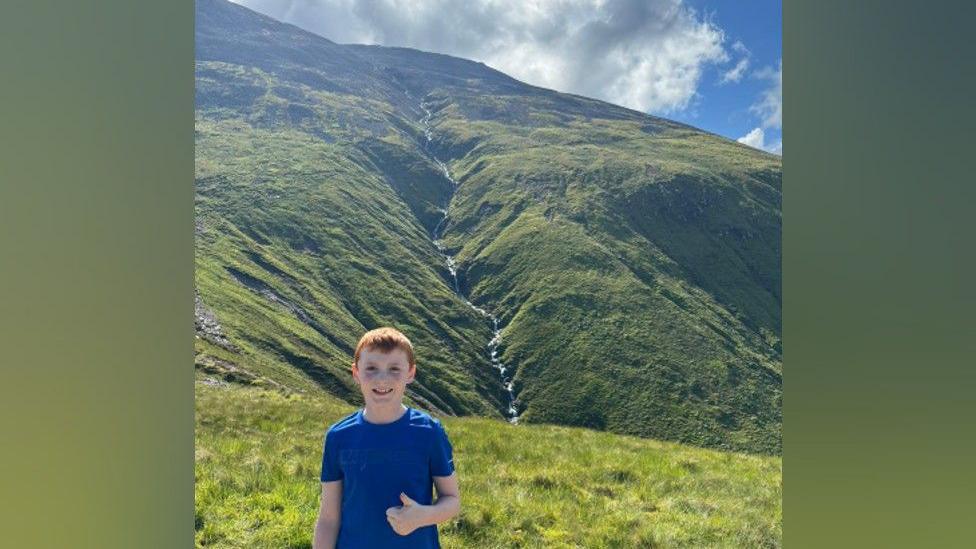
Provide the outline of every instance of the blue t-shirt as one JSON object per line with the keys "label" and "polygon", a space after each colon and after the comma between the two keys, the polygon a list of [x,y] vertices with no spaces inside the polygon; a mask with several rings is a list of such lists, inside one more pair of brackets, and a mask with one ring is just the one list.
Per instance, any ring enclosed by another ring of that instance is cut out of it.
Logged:
{"label": "blue t-shirt", "polygon": [[398,420],[388,424],[375,424],[367,422],[361,409],[333,424],[326,433],[321,474],[321,482],[342,480],[341,522],[336,548],[440,548],[436,525],[418,528],[405,537],[397,534],[386,520],[387,508],[403,505],[398,494],[404,493],[419,504],[430,505],[433,500],[433,476],[450,476],[454,471],[451,446],[440,422],[422,411],[409,408]]}

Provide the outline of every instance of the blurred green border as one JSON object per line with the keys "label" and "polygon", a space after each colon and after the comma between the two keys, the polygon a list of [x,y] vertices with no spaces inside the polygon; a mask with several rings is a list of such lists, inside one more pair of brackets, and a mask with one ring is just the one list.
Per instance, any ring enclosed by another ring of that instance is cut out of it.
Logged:
{"label": "blurred green border", "polygon": [[181,548],[193,546],[193,3],[189,1],[5,2],[0,19],[0,54],[3,83],[0,87],[0,238],[2,253],[0,428],[1,547]]}
{"label": "blurred green border", "polygon": [[[3,254],[0,410],[4,545],[14,547],[190,547],[193,542],[192,299],[193,5],[190,1],[134,3],[117,1],[86,3],[7,2],[0,24],[3,122],[0,145],[0,238]],[[974,69],[967,26],[974,10],[918,3],[786,1],[784,8],[785,178],[784,236],[785,452],[785,547],[967,547],[973,473],[974,300],[971,210],[976,203],[969,164]]]}
{"label": "blurred green border", "polygon": [[897,2],[787,2],[784,7],[784,418],[784,546],[789,547],[973,547],[967,530],[975,507],[969,494],[974,483],[974,406],[976,339],[974,332],[973,237],[974,177],[969,161],[974,114],[972,103],[974,70],[970,26],[974,9],[941,4]]}

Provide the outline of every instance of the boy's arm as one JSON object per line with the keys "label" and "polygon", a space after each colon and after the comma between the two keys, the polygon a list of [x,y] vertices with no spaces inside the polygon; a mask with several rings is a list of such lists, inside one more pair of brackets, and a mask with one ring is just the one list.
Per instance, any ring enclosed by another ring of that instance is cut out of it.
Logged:
{"label": "boy's arm", "polygon": [[450,475],[445,477],[434,476],[433,479],[437,493],[437,499],[435,503],[429,507],[429,522],[423,525],[432,524],[438,524],[447,520],[457,515],[460,510],[459,483],[456,472]]}
{"label": "boy's arm", "polygon": [[315,526],[313,542],[313,549],[334,549],[340,526],[342,490],[342,480],[327,482],[322,482],[322,490],[320,500],[320,510]]}
{"label": "boy's arm", "polygon": [[401,535],[406,535],[421,527],[438,524],[447,520],[458,514],[460,507],[459,487],[456,472],[443,477],[434,476],[433,480],[437,491],[437,501],[430,505],[422,505],[417,503],[405,494],[400,495],[403,506],[387,508],[387,519],[394,531]]}

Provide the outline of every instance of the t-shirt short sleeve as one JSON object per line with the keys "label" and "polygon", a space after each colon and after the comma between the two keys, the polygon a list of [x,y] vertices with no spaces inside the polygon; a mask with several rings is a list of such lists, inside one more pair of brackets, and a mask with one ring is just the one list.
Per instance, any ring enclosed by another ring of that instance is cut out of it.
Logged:
{"label": "t-shirt short sleeve", "polygon": [[454,472],[453,451],[447,435],[440,422],[434,422],[434,436],[431,450],[430,465],[430,471],[432,476],[449,476]]}
{"label": "t-shirt short sleeve", "polygon": [[320,478],[321,482],[329,482],[343,479],[343,475],[339,461],[339,450],[338,446],[331,432],[326,434],[324,446]]}

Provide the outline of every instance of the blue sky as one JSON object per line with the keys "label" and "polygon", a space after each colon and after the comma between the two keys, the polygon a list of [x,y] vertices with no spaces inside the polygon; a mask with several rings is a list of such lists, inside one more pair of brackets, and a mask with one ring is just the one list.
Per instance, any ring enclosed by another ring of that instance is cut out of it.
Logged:
{"label": "blue sky", "polygon": [[781,153],[781,103],[782,9],[780,0],[754,0],[735,2],[707,0],[233,0],[252,9],[306,29],[339,43],[361,43],[409,47],[480,61],[531,84],[597,98],[689,124],[772,152]]}
{"label": "blue sky", "polygon": [[[712,20],[724,32],[727,43],[741,42],[749,52],[748,57],[731,51],[731,62],[707,70],[698,90],[698,98],[693,107],[673,113],[669,117],[737,140],[758,128],[763,129],[766,145],[774,145],[782,140],[781,119],[777,125],[771,112],[776,103],[781,107],[781,72],[779,72],[779,92],[775,93],[777,72],[781,70],[782,48],[782,5],[780,0],[753,0],[733,3],[695,0],[687,3]],[[728,82],[722,83],[722,76],[730,66],[734,67],[745,57],[748,65],[738,83]],[[764,97],[770,91],[777,101],[769,100],[767,109],[763,110]]]}

